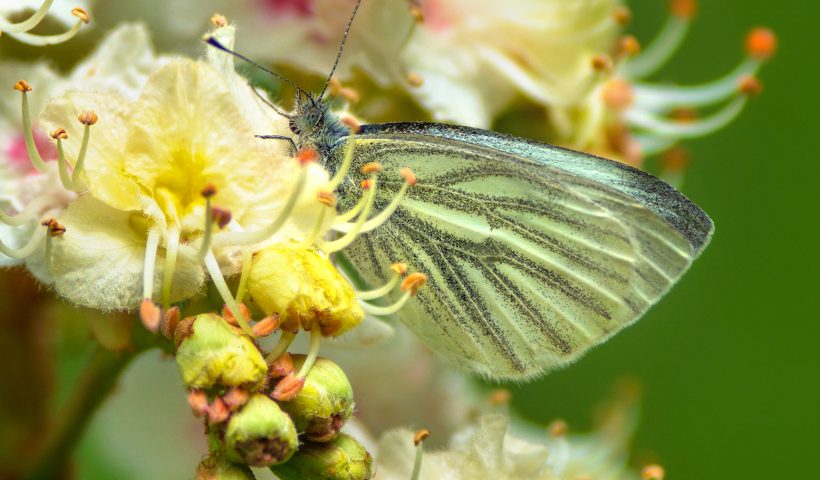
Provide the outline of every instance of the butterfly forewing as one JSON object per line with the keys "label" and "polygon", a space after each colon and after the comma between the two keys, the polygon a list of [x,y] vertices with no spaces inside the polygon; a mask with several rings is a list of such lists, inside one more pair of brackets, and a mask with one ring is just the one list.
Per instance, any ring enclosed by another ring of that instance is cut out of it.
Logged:
{"label": "butterfly forewing", "polygon": [[[414,170],[419,182],[385,225],[357,239],[343,254],[363,278],[374,286],[390,278],[389,264],[401,260],[429,276],[429,282],[398,316],[431,347],[454,365],[497,378],[518,378],[532,376],[569,361],[634,321],[680,277],[707,242],[713,228],[710,220],[698,207],[657,178],[608,160],[480,130],[434,124],[367,125],[356,139],[355,164],[379,161],[385,170],[378,183],[377,206],[384,209],[403,184],[399,169],[406,166]],[[340,198],[354,202],[353,181],[346,183]],[[334,149],[337,163],[343,154],[344,140]]]}

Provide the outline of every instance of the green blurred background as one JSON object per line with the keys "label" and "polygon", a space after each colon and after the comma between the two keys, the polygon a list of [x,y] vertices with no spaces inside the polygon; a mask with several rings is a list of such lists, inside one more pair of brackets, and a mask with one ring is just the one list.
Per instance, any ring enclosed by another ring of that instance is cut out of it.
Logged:
{"label": "green blurred background", "polygon": [[[819,348],[820,316],[809,306],[820,298],[820,209],[817,197],[820,174],[818,69],[814,49],[820,46],[815,24],[820,15],[819,3],[724,0],[703,3],[684,48],[656,78],[694,84],[718,77],[734,66],[742,54],[742,40],[751,26],[770,25],[780,36],[780,50],[760,75],[766,89],[727,130],[688,144],[694,159],[683,190],[715,220],[716,233],[710,247],[675,289],[638,324],[624,331],[571,366],[527,385],[512,385],[514,410],[535,421],[546,422],[561,416],[577,431],[589,428],[594,407],[609,396],[613,383],[625,376],[636,378],[643,386],[643,415],[635,440],[635,461],[639,464],[650,461],[663,463],[670,479],[759,479],[812,477],[820,427]],[[205,447],[201,431],[188,412],[175,364],[153,353],[140,359],[129,371],[121,388],[95,419],[83,441],[76,464],[80,478],[188,478]],[[631,0],[635,20],[629,30],[645,43],[654,35],[666,16],[665,0]],[[61,363],[53,389],[60,393],[83,362],[87,331],[67,328],[76,338],[62,338],[56,343],[68,349],[54,355],[74,361]],[[43,339],[41,331],[20,331],[7,335],[1,345],[8,358],[21,358],[13,352],[18,334]],[[8,315],[15,314],[22,297],[6,289],[0,300]],[[11,369],[23,376],[38,369],[34,362]],[[31,356],[46,355],[53,344],[33,341],[40,349]],[[119,443],[139,446],[139,451],[116,448]]]}
{"label": "green blurred background", "polygon": [[[741,40],[751,26],[768,25],[778,33],[781,48],[761,75],[765,90],[733,125],[722,132],[689,144],[694,160],[683,190],[713,217],[717,230],[709,248],[672,292],[642,320],[569,367],[532,384],[515,388],[514,403],[523,414],[539,421],[562,415],[573,425],[587,425],[591,408],[608,392],[613,381],[624,374],[637,377],[644,386],[643,414],[636,440],[635,452],[661,462],[672,479],[742,479],[817,478],[815,459],[820,428],[820,317],[816,305],[820,295],[820,121],[820,80],[816,49],[820,46],[816,24],[820,14],[820,3],[725,0],[704,2],[683,49],[657,77],[687,83],[716,78],[736,62],[741,50]],[[664,17],[666,1],[634,0],[629,2],[635,14],[632,30],[641,40],[650,38]]]}

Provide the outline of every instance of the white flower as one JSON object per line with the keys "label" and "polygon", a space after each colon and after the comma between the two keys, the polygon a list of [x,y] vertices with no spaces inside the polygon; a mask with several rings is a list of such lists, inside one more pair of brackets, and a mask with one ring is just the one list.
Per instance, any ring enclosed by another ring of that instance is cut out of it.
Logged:
{"label": "white flower", "polygon": [[[45,162],[41,171],[31,162],[25,139],[26,132],[21,117],[19,94],[10,90],[0,96],[0,190],[0,207],[8,215],[17,216],[21,222],[0,224],[0,242],[14,250],[23,247],[36,232],[42,229],[38,224],[42,216],[57,216],[76,195],[75,191],[64,187],[59,179],[56,150],[44,129],[35,122],[31,132],[40,156]],[[144,83],[149,73],[167,60],[153,54],[145,28],[138,25],[126,25],[109,34],[92,55],[76,67],[65,77],[61,77],[45,63],[0,62],[0,84],[9,86],[23,78],[35,89],[28,96],[28,110],[32,120],[39,117],[49,99],[78,88],[114,92],[133,98]],[[39,280],[47,284],[52,281],[42,257],[44,250],[40,249],[27,259],[12,259],[0,253],[0,265],[9,266],[25,262]]]}
{"label": "white flower", "polygon": [[[37,46],[48,45],[66,42],[72,38],[79,32],[83,25],[89,23],[90,17],[86,9],[88,1],[82,0],[25,0],[0,0],[0,34],[9,36],[17,41]],[[64,33],[50,35],[41,35],[28,33],[47,17],[51,17],[61,24],[72,27]],[[22,19],[15,21],[10,21],[10,16],[23,13],[31,14]]]}

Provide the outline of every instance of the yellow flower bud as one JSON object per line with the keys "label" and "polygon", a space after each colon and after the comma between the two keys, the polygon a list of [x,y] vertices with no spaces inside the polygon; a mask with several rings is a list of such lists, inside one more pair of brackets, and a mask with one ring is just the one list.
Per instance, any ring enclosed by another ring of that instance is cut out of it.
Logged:
{"label": "yellow flower bud", "polygon": [[249,277],[248,290],[256,303],[267,315],[279,314],[283,330],[293,332],[303,329],[309,330],[318,323],[324,336],[337,336],[358,325],[363,319],[364,313],[356,301],[354,289],[326,257],[311,249],[289,247],[279,244],[263,249],[255,256]]}
{"label": "yellow flower bud", "polygon": [[190,334],[183,339],[175,355],[185,385],[192,389],[208,389],[215,386],[232,387],[244,387],[249,390],[256,390],[264,381],[267,374],[267,364],[254,343],[216,314],[203,314],[196,317],[193,321]]}

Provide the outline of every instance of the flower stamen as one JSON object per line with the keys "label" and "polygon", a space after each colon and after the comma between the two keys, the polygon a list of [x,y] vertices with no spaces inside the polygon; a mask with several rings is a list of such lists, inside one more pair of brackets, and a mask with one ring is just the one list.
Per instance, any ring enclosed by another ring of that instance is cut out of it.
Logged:
{"label": "flower stamen", "polygon": [[407,270],[407,265],[402,263],[397,263],[390,266],[390,268],[394,274],[388,282],[381,287],[371,290],[359,292],[356,293],[357,298],[361,300],[373,300],[385,296],[397,286],[402,276],[406,274]]}
{"label": "flower stamen", "polygon": [[292,343],[296,336],[296,333],[285,331],[283,331],[277,343],[271,351],[266,357],[266,362],[270,365],[277,361],[280,356],[285,353]]}
{"label": "flower stamen", "polygon": [[155,333],[159,327],[161,319],[161,309],[152,301],[153,293],[153,289],[154,275],[158,250],[161,237],[161,231],[159,227],[155,226],[148,230],[144,260],[143,273],[143,301],[141,302],[139,312],[141,320],[148,330]]}
{"label": "flower stamen", "polygon": [[198,254],[199,261],[203,260],[210,250],[213,237],[213,225],[214,223],[213,210],[211,202],[211,198],[217,194],[217,188],[212,184],[207,184],[200,193],[202,197],[204,197],[206,202],[205,209],[205,220],[203,236],[199,247]]}
{"label": "flower stamen", "polygon": [[347,175],[353,160],[355,145],[355,132],[353,132],[349,137],[343,160],[339,168],[329,183],[326,188],[331,191],[335,190],[341,183]]}
{"label": "flower stamen", "polygon": [[180,240],[180,228],[176,226],[172,226],[168,230],[166,242],[166,248],[161,295],[163,308],[167,311],[170,307],[170,302],[173,278],[175,270]]}
{"label": "flower stamen", "polygon": [[[403,167],[400,171],[401,175],[405,178],[405,182],[398,193],[384,210],[374,217],[365,222],[358,233],[366,233],[375,229],[384,224],[395,211],[406,196],[408,188],[416,185],[417,181],[415,176],[411,170]],[[334,226],[334,229],[341,232],[348,232],[352,229],[353,225],[347,223]]]}
{"label": "flower stamen", "polygon": [[78,121],[84,125],[83,130],[83,136],[80,150],[77,158],[75,162],[71,178],[71,189],[77,192],[81,190],[83,186],[80,176],[82,172],[88,147],[90,136],[90,126],[94,125],[98,120],[97,115],[91,111],[82,112],[78,117]]}
{"label": "flower stamen", "polygon": [[204,258],[204,262],[213,283],[228,308],[236,319],[244,333],[252,337],[254,336],[253,330],[250,326],[224,279],[213,251],[209,249]]}
{"label": "flower stamen", "polygon": [[79,32],[83,25],[89,23],[90,17],[87,11],[78,7],[72,9],[71,14],[78,19],[77,23],[64,33],[52,35],[42,35],[27,33],[41,22],[51,7],[53,0],[45,0],[38,10],[29,18],[21,22],[12,24],[8,22],[4,19],[0,17],[0,31],[7,33],[13,38],[24,43],[35,46],[41,46],[52,45],[65,42],[72,38]]}
{"label": "flower stamen", "polygon": [[[351,225],[343,236],[336,240],[326,242],[322,245],[322,249],[329,254],[340,250],[350,245],[359,234],[365,223],[372,209],[375,202],[375,196],[377,189],[377,173],[372,173],[370,180],[370,187],[367,192],[363,209],[356,222]],[[341,227],[341,225],[333,228]]]}
{"label": "flower stamen", "polygon": [[390,305],[383,307],[374,306],[365,302],[359,302],[363,310],[371,315],[380,316],[386,316],[391,315],[397,312],[405,305],[409,298],[416,295],[419,289],[425,285],[427,281],[427,276],[422,273],[416,272],[407,276],[402,283],[400,289],[405,292],[397,301]]}
{"label": "flower stamen", "polygon": [[674,0],[670,7],[670,14],[660,32],[650,44],[637,55],[629,59],[624,65],[624,72],[631,78],[642,78],[652,75],[665,65],[682,44],[687,34],[696,9],[694,0]]}
{"label": "flower stamen", "polygon": [[421,429],[414,434],[413,441],[414,445],[416,448],[416,452],[413,469],[411,476],[411,480],[417,480],[420,478],[420,474],[423,456],[423,444],[430,434],[429,430],[425,429]]}
{"label": "flower stamen", "polygon": [[44,172],[46,168],[45,164],[37,149],[34,139],[27,93],[33,90],[31,86],[24,80],[20,80],[12,87],[22,93],[22,119],[24,134],[25,147],[30,160],[35,169],[40,172]]}

